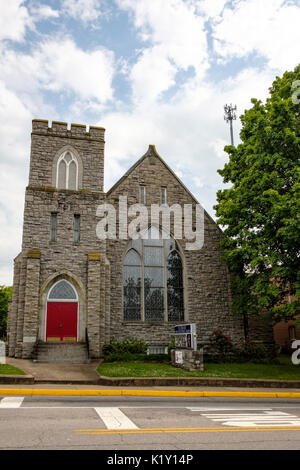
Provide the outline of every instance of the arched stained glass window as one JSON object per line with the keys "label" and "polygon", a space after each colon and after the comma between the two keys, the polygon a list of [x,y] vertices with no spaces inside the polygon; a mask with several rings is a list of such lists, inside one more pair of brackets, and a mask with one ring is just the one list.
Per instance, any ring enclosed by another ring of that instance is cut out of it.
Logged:
{"label": "arched stained glass window", "polygon": [[65,280],[61,280],[54,284],[54,285],[51,289],[48,296],[48,300],[77,300],[77,295],[75,290],[71,284],[67,281]]}
{"label": "arched stained glass window", "polygon": [[57,176],[56,185],[58,189],[65,189],[78,190],[78,163],[76,158],[71,152],[67,151],[62,154],[58,160],[57,165]]}
{"label": "arched stained glass window", "polygon": [[123,280],[123,291],[124,313],[124,318],[131,321],[140,320],[141,318],[141,260],[139,255],[134,249],[130,249],[127,253],[124,259]]}
{"label": "arched stained glass window", "polygon": [[153,226],[139,235],[141,236],[136,240],[131,240],[128,244],[127,253],[124,259],[124,295],[123,300],[124,320],[141,320],[151,322],[176,321],[184,321],[183,282],[183,274],[181,258],[177,249],[177,245],[174,239],[163,239],[161,233],[157,227]]}
{"label": "arched stained glass window", "polygon": [[183,282],[182,263],[180,255],[177,251],[172,251],[169,255],[167,259],[167,287],[168,309],[168,321],[179,320],[184,320],[184,313],[183,290]]}

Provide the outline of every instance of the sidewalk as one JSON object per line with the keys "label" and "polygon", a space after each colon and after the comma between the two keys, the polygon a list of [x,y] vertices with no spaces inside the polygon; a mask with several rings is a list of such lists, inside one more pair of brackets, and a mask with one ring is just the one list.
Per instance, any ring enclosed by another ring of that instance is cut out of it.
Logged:
{"label": "sidewalk", "polygon": [[181,377],[163,378],[113,378],[102,377],[96,372],[100,361],[93,361],[88,364],[54,363],[38,363],[31,360],[7,358],[7,364],[17,367],[25,372],[26,376],[0,376],[0,391],[6,394],[41,395],[77,395],[86,396],[109,395],[118,396],[122,395],[145,396],[181,396],[190,397],[194,396],[205,397],[234,397],[285,398],[300,398],[300,382],[250,379],[199,378],[185,378]]}
{"label": "sidewalk", "polygon": [[[40,384],[44,383],[79,384],[92,384],[97,385],[99,380],[99,376],[96,370],[99,364],[99,361],[93,361],[87,364],[57,363],[40,363],[27,359],[6,358],[6,363],[22,370],[28,376],[32,377],[32,383]],[[20,384],[23,376],[18,376]]]}

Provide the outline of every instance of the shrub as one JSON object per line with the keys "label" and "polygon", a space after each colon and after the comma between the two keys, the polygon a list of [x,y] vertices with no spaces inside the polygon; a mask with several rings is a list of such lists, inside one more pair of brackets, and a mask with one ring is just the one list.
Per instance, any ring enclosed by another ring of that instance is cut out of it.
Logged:
{"label": "shrub", "polygon": [[230,337],[224,334],[224,330],[218,329],[213,332],[209,338],[208,352],[213,355],[224,356],[231,354],[234,352],[234,348],[231,341]]}
{"label": "shrub", "polygon": [[125,352],[123,353],[111,353],[105,356],[105,361],[108,362],[123,362],[136,361],[147,362],[145,361],[152,362],[169,362],[169,358],[167,354],[146,354]]}
{"label": "shrub", "polygon": [[123,340],[117,341],[112,337],[111,342],[104,345],[102,350],[105,360],[109,356],[116,354],[120,356],[120,357],[125,354],[146,354],[148,346],[148,344],[141,340],[136,339],[131,337],[128,337]]}
{"label": "shrub", "polygon": [[175,339],[176,338],[172,337],[168,346],[168,356],[170,360],[171,356],[171,350],[174,349],[175,349]]}

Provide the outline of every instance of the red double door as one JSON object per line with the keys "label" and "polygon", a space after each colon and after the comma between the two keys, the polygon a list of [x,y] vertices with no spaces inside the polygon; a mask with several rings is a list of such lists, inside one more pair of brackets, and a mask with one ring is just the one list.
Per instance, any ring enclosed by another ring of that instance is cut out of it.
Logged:
{"label": "red double door", "polygon": [[66,341],[73,342],[77,341],[77,328],[78,306],[78,302],[48,302],[47,305],[46,341]]}

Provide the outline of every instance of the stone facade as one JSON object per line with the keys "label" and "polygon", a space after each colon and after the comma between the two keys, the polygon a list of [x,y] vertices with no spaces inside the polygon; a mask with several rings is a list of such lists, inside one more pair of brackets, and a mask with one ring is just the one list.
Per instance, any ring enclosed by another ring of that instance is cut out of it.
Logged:
{"label": "stone facade", "polygon": [[[88,133],[85,126],[72,124],[69,131],[66,123],[54,122],[50,128],[47,121],[33,119],[29,182],[25,196],[22,250],[15,260],[13,297],[9,308],[8,329],[9,355],[24,358],[33,357],[37,342],[46,342],[47,302],[51,288],[60,280],[64,279],[72,285],[78,294],[78,318],[77,341],[84,343],[88,337],[91,358],[101,357],[102,346],[112,338],[120,339],[131,336],[147,341],[150,346],[167,346],[173,334],[176,322],[125,321],[123,313],[123,260],[129,240],[117,239],[101,240],[97,238],[96,227],[99,220],[96,216],[97,207],[104,203],[114,204],[117,216],[117,232],[119,228],[119,196],[127,196],[128,206],[140,202],[140,186],[144,185],[147,190],[146,206],[150,209],[150,204],[160,204],[161,187],[166,188],[168,206],[189,204],[196,208],[197,201],[158,154],[154,146],[150,145],[146,154],[105,194],[103,190],[104,164],[104,128],[90,127]],[[177,240],[183,265],[184,307],[184,323],[196,323],[198,340],[204,345],[215,328],[221,327],[237,343],[243,336],[242,318],[231,314],[230,276],[227,266],[222,260],[218,246],[223,234],[210,216],[204,212],[204,246],[198,250],[186,250],[186,238]],[[65,152],[70,152],[77,160],[77,189],[57,189],[57,170],[60,157]],[[74,241],[74,215],[80,216],[80,240]],[[56,215],[55,240],[50,238],[52,213]],[[174,233],[174,223],[171,217],[171,233]],[[195,224],[195,209],[193,215],[193,224]]]}

